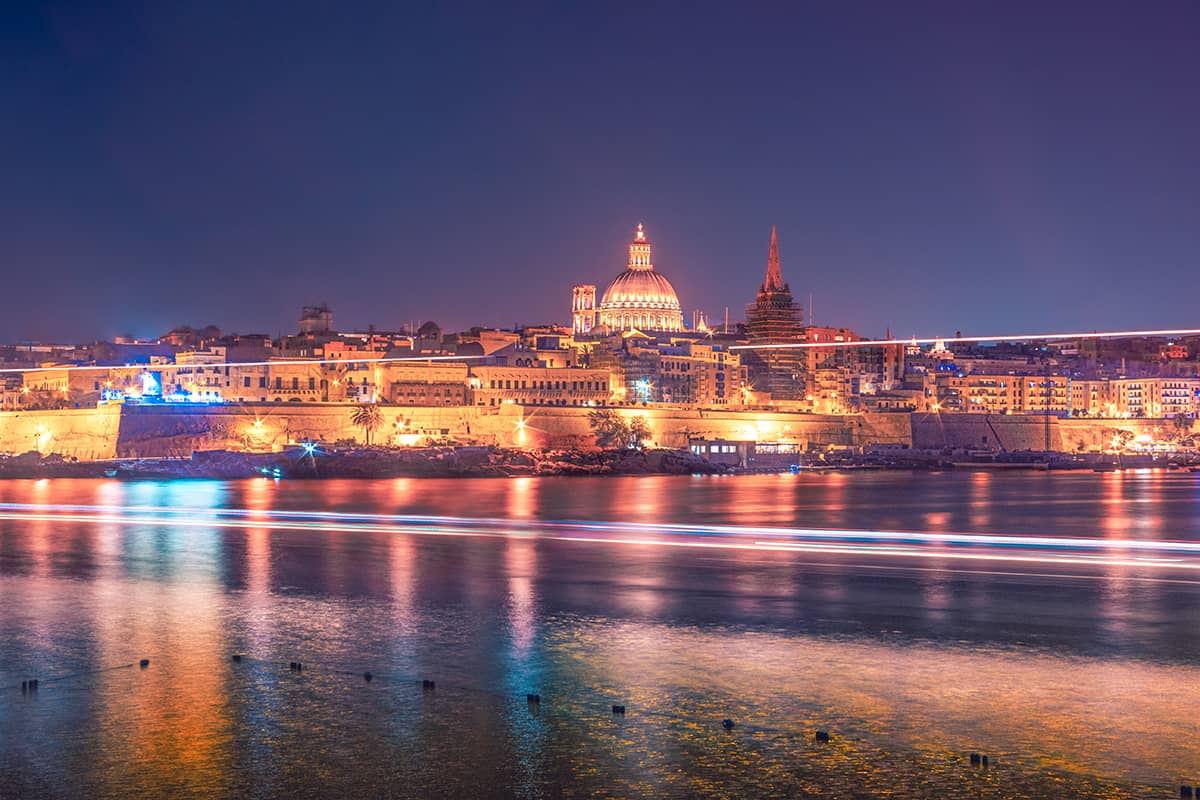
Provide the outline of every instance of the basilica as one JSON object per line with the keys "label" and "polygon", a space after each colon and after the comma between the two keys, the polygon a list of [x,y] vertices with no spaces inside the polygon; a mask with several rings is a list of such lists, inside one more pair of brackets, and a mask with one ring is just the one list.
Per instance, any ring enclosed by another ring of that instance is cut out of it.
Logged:
{"label": "basilica", "polygon": [[572,301],[573,331],[578,334],[607,331],[612,332],[632,330],[678,332],[684,329],[681,305],[673,287],[665,276],[654,270],[651,245],[646,237],[643,225],[639,223],[633,240],[629,246],[629,259],[627,268],[609,283],[597,304],[596,299],[596,287],[591,285],[578,285],[573,288]]}

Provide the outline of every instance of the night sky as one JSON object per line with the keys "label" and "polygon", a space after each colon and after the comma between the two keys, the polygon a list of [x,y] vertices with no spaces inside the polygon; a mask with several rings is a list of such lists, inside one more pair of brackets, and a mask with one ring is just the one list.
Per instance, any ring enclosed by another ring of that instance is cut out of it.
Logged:
{"label": "night sky", "polygon": [[634,224],[645,222],[659,268],[674,284],[685,307],[740,319],[765,269],[770,226],[778,225],[784,276],[803,305],[815,294],[816,323],[848,325],[867,335],[926,335],[1198,325],[1200,316],[1200,4],[1181,3],[979,3],[643,4],[191,3],[5,4],[0,16],[0,262],[4,282],[0,340],[87,340],[127,333],[149,337],[179,324],[213,324],[234,332],[292,332],[301,304],[328,301],[344,330],[434,318],[446,328],[567,321],[572,283],[604,284],[623,268]]}

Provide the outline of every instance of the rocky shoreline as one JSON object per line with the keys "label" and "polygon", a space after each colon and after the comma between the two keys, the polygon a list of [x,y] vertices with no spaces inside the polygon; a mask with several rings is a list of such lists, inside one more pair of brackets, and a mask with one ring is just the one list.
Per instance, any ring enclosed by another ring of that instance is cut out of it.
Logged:
{"label": "rocky shoreline", "polygon": [[294,479],[424,477],[505,477],[540,476],[724,474],[733,471],[727,466],[706,461],[688,450],[523,450],[492,447],[393,448],[308,449],[297,447],[274,453],[250,453],[227,451],[198,451],[188,459],[130,459],[80,462],[32,452],[0,459],[0,478],[99,477],[162,480],[185,478],[208,479],[240,479],[263,476]]}
{"label": "rocky shoreline", "polygon": [[464,446],[456,447],[406,448],[365,447],[308,449],[299,446],[268,454],[220,450],[197,451],[189,458],[160,458],[78,461],[34,452],[0,457],[0,480],[49,478],[198,479],[242,479],[262,476],[291,479],[425,477],[478,477],[735,474],[798,471],[996,469],[1083,470],[1102,471],[1151,468],[1200,470],[1194,458],[1161,458],[1149,455],[1120,456],[1030,452],[998,454],[985,458],[976,454],[939,451],[911,451],[800,459],[799,465],[782,462],[738,467],[706,460],[688,450],[576,449],[540,450]]}

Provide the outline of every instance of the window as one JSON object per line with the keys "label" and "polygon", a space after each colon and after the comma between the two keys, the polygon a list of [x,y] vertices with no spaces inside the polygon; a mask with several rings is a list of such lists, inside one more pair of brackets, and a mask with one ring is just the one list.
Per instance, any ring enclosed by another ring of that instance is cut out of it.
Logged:
{"label": "window", "polygon": [[243,381],[243,386],[247,388],[251,387],[251,380],[249,376],[244,376]]}

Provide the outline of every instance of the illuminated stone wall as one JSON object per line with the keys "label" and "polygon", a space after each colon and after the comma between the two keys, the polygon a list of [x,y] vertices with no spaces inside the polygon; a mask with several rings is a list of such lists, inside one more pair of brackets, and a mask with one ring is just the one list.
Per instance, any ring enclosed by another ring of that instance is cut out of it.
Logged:
{"label": "illuminated stone wall", "polygon": [[[129,406],[122,417],[117,451],[121,457],[185,456],[199,449],[271,450],[304,440],[331,443],[342,441],[365,442],[365,431],[351,422],[356,407],[346,405],[284,404],[267,403],[222,407],[197,407]],[[502,443],[490,432],[502,430],[510,440],[514,431],[515,413],[502,423],[480,424],[480,418],[499,416],[498,409],[487,415],[487,410],[463,406],[441,407],[409,407],[380,405],[380,426],[372,432],[372,442],[381,445],[412,443],[427,436],[473,437],[487,443]]]}
{"label": "illuminated stone wall", "polygon": [[36,450],[46,455],[55,454],[86,460],[114,458],[117,454],[117,444],[121,418],[120,407],[110,406],[101,408],[0,412],[0,452],[21,453]]}
{"label": "illuminated stone wall", "polygon": [[1063,447],[1067,452],[1105,450],[1112,446],[1113,439],[1119,431],[1128,431],[1135,436],[1146,434],[1159,438],[1171,431],[1173,424],[1173,420],[1139,419],[1065,419],[1059,421]]}
{"label": "illuminated stone wall", "polygon": [[[55,453],[84,460],[120,457],[186,457],[196,450],[219,449],[267,451],[305,440],[323,442],[364,441],[364,431],[352,423],[354,406],[270,403],[224,407],[110,406],[94,409],[0,412],[0,451]],[[654,407],[616,409],[624,416],[646,416],[656,446],[683,447],[689,438],[773,441],[787,439],[815,445],[856,446],[879,443],[938,449],[945,447],[975,449],[1042,450],[1045,436],[1044,419],[1036,416],[882,413],[846,416]],[[429,436],[467,443],[538,447],[591,447],[594,443],[585,408],[503,406],[497,407],[423,407],[379,406],[381,422],[371,439],[381,445],[417,444]],[[1152,434],[1164,431],[1171,421],[1065,419],[1051,418],[1051,445],[1054,449],[1095,451],[1107,447],[1118,430]]]}
{"label": "illuminated stone wall", "polygon": [[[919,449],[940,449],[945,448],[999,451],[1046,450],[1046,419],[1041,416],[954,413],[930,414],[913,414],[912,427],[913,447]],[[1050,450],[1060,450],[1062,441],[1057,416],[1049,418]]]}
{"label": "illuminated stone wall", "polygon": [[[962,449],[1019,451],[1026,450],[1046,450],[1046,418],[1041,415],[941,414],[912,414],[912,441],[915,448],[925,449],[956,448]],[[1160,435],[1172,424],[1170,420],[1099,419],[1061,419],[1051,415],[1049,419],[1050,449],[1068,452],[1094,452],[1109,448],[1115,433],[1126,429],[1135,435],[1143,434]]]}

